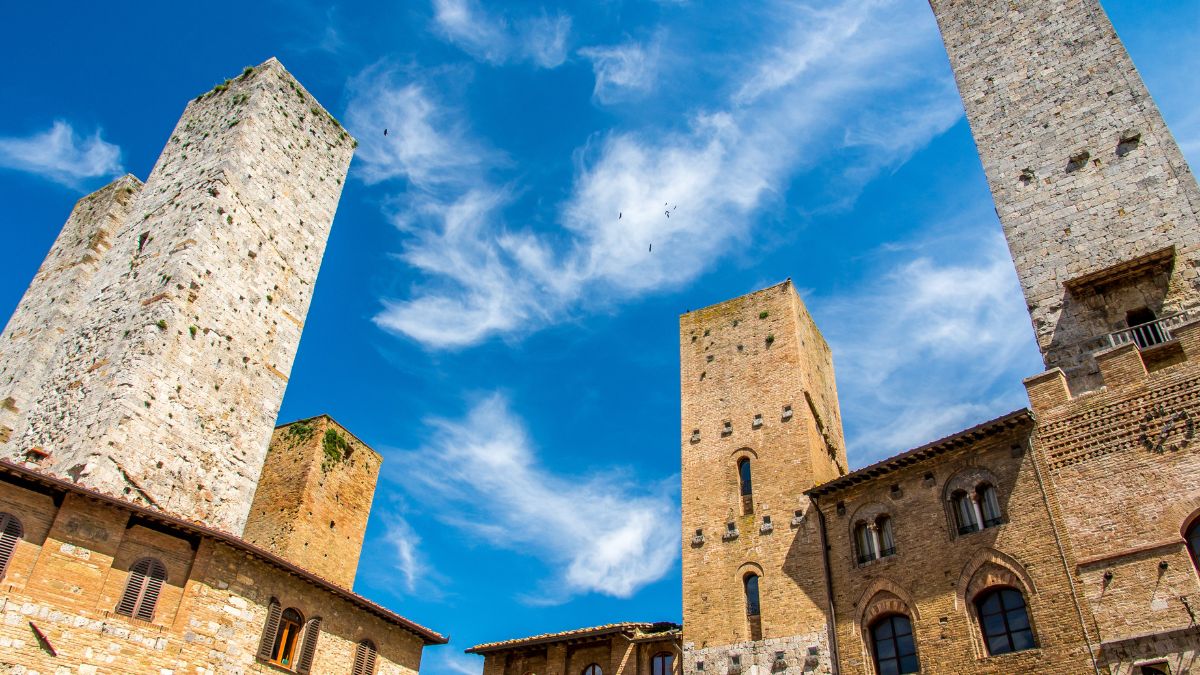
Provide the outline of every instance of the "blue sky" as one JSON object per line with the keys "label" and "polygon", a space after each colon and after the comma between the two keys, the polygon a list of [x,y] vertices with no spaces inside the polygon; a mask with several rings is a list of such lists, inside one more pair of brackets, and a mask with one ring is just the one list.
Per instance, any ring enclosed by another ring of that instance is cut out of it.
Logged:
{"label": "blue sky", "polygon": [[[5,223],[5,265],[0,266],[0,317],[10,315],[75,200],[124,171],[145,178],[187,100],[244,67],[276,55],[361,141],[341,202],[281,417],[284,421],[327,411],[386,456],[355,590],[454,638],[451,646],[427,650],[424,671],[478,673],[482,662],[460,650],[479,642],[620,620],[680,620],[677,317],[682,313],[792,277],[833,347],[852,466],[859,466],[1026,404],[1021,378],[1041,370],[1029,324],[931,12],[924,0],[766,0],[749,4],[694,0],[611,0],[565,3],[412,0],[408,2],[79,4],[66,11],[47,2],[6,7],[0,54],[10,66],[0,96],[0,222]],[[1200,155],[1200,56],[1200,2],[1109,0],[1104,4],[1191,162]]]}

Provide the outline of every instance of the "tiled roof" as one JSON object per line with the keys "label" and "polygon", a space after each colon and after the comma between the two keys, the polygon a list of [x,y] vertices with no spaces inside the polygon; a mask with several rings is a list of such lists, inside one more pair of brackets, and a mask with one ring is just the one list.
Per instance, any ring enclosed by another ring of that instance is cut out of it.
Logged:
{"label": "tiled roof", "polygon": [[1033,417],[1029,409],[1023,408],[957,433],[907,451],[809,489],[804,493],[812,497],[823,496],[853,485],[861,483],[940,454],[957,447],[967,445],[1000,432],[1022,425],[1032,423]]}
{"label": "tiled roof", "polygon": [[679,631],[681,627],[677,624],[666,622],[649,623],[639,622],[624,622],[533,636],[477,645],[465,650],[466,653],[481,654],[556,642],[598,637],[618,633],[626,633],[633,637],[639,637],[651,634],[661,634],[665,636]]}
{"label": "tiled roof", "polygon": [[173,516],[37,471],[19,465],[4,459],[0,459],[0,472],[17,478],[9,481],[19,484],[28,483],[25,487],[36,490],[36,486],[61,493],[66,492],[78,494],[131,512],[138,516],[157,522],[190,535],[197,535],[219,541],[233,548],[243,551],[315,585],[388,622],[416,634],[427,645],[448,643],[447,637],[413,622],[359,595],[232,534]]}

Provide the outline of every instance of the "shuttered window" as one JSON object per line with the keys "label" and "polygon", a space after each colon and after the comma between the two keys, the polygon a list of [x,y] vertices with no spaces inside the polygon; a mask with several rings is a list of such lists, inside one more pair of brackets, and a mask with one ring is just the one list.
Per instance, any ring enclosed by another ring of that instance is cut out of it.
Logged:
{"label": "shuttered window", "polygon": [[23,528],[19,520],[11,514],[6,512],[0,512],[0,579],[4,578],[18,540],[23,537]]}
{"label": "shuttered window", "polygon": [[269,661],[273,664],[294,670],[296,666],[297,645],[304,621],[299,611],[293,608],[286,608],[280,616],[277,631],[270,655]]}
{"label": "shuttered window", "polygon": [[157,601],[166,578],[166,569],[162,562],[153,558],[143,558],[131,566],[128,579],[124,593],[116,608],[116,613],[146,621],[152,621]]}
{"label": "shuttered window", "polygon": [[299,657],[296,668],[297,672],[306,675],[310,673],[315,655],[317,644],[320,635],[321,617],[316,617],[309,620],[305,625],[303,632],[303,639]]}
{"label": "shuttered window", "polygon": [[370,640],[362,640],[356,645],[355,655],[353,664],[352,675],[374,675],[375,671],[376,652],[377,652],[375,644]]}

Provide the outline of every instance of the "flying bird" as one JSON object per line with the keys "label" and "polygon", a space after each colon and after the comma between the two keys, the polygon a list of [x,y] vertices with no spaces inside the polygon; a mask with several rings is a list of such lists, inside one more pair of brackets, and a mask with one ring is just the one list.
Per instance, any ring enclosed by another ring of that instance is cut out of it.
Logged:
{"label": "flying bird", "polygon": [[619,216],[618,219],[620,220],[622,218],[623,214],[624,213],[619,212]]}
{"label": "flying bird", "polygon": [[664,211],[664,213],[669,220],[670,215],[670,211]]}
{"label": "flying bird", "polygon": [[652,242],[649,246],[648,252],[652,252]]}
{"label": "flying bird", "polygon": [[382,135],[387,136],[388,134],[388,130],[386,127],[384,130],[384,134]]}

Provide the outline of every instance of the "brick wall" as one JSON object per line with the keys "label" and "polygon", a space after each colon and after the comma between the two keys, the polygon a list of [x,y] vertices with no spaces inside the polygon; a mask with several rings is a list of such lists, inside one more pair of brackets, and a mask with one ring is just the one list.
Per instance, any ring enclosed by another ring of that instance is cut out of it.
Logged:
{"label": "brick wall", "polygon": [[[958,448],[818,498],[827,521],[834,608],[837,618],[838,646],[842,673],[874,673],[868,628],[874,618],[898,612],[911,618],[922,673],[1084,673],[1093,670],[1081,619],[1071,595],[1070,576],[1057,547],[1054,527],[1029,446],[1032,425],[1027,421],[1023,426],[979,440],[963,442]],[[978,593],[995,584],[1015,584],[1025,594],[1038,648],[992,657],[985,651],[972,603]],[[995,486],[1004,523],[975,532],[959,535],[954,519],[951,497],[956,489],[970,490],[985,481]],[[884,514],[891,516],[897,553],[862,564],[857,560],[853,534],[856,523]]]}
{"label": "brick wall", "polygon": [[246,539],[346,588],[352,589],[382,458],[329,417],[323,415],[278,427],[274,432],[244,533]]}

